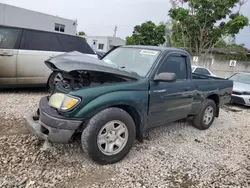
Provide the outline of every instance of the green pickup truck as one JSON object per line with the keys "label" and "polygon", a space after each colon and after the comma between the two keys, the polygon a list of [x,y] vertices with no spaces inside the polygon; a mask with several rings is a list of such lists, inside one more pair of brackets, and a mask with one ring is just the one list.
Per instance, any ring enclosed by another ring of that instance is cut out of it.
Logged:
{"label": "green pickup truck", "polygon": [[149,46],[121,46],[110,51],[100,60],[88,56],[77,52],[71,52],[54,57],[44,62],[53,71],[48,81],[51,93],[40,100],[39,107],[35,115],[31,115],[26,118],[29,129],[41,139],[53,142],[66,143],[73,140],[80,133],[83,150],[98,164],[109,164],[117,162],[124,158],[132,148],[135,138],[142,142],[144,133],[150,128],[162,125],[191,116],[195,127],[201,130],[209,129],[215,117],[219,117],[219,106],[230,102],[233,82],[229,80],[196,74],[192,73],[189,53],[179,49]]}

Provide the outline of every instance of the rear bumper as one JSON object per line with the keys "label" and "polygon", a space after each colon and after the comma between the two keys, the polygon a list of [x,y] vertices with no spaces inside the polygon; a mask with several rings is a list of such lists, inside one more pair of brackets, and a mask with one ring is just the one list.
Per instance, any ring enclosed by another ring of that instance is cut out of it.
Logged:
{"label": "rear bumper", "polygon": [[233,103],[239,104],[247,106],[250,106],[250,95],[238,95],[232,94],[231,101]]}
{"label": "rear bumper", "polygon": [[[68,143],[71,139],[73,135],[82,123],[83,122],[79,120],[75,120],[67,119],[64,117],[57,114],[57,112],[53,112],[54,110],[48,106],[48,102],[46,98],[42,98],[39,105],[39,115],[31,115],[26,118],[27,125],[31,133],[32,133],[38,137],[43,140],[48,140],[52,142],[63,143]],[[50,114],[46,113],[50,111]]]}

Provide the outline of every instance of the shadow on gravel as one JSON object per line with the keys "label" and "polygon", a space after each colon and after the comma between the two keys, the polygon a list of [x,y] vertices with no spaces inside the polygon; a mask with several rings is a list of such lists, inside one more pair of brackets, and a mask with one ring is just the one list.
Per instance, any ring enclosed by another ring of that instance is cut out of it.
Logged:
{"label": "shadow on gravel", "polygon": [[240,112],[244,110],[250,110],[250,107],[245,106],[236,104],[229,104],[221,106],[221,109],[223,109],[227,111],[228,113],[228,111],[233,112]]}
{"label": "shadow on gravel", "polygon": [[250,107],[238,104],[226,104],[228,105],[224,105],[230,107],[235,107],[241,109],[248,109],[246,110],[250,109]]}
{"label": "shadow on gravel", "polygon": [[[161,135],[161,134],[164,135],[167,133],[168,134],[176,134],[177,137],[182,137],[182,131],[183,133],[186,131],[182,130],[186,127],[190,127],[194,129],[195,129],[192,124],[193,117],[188,117],[187,118],[176,121],[163,125],[151,128],[145,133],[144,134],[144,139],[148,141],[154,141],[158,139]],[[152,135],[157,134],[159,135],[156,137]]]}

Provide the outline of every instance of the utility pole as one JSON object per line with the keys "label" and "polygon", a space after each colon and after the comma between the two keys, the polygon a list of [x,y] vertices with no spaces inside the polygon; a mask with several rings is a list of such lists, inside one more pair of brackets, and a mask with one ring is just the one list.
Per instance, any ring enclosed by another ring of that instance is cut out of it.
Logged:
{"label": "utility pole", "polygon": [[115,27],[113,31],[114,31],[114,32],[113,36],[116,37],[117,28],[116,24]]}

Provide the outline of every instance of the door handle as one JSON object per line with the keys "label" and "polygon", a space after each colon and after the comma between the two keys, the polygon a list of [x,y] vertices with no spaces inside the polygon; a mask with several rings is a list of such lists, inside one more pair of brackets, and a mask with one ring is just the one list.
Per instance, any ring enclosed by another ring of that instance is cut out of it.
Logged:
{"label": "door handle", "polygon": [[13,56],[13,53],[11,52],[6,52],[2,51],[4,52],[0,52],[0,56]]}

